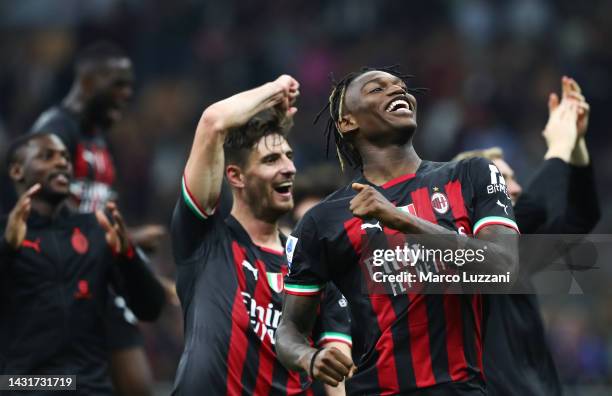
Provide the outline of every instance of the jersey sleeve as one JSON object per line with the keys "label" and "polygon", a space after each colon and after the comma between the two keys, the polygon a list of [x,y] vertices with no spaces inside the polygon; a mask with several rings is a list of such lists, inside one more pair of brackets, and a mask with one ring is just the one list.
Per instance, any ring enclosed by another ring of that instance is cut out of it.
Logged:
{"label": "jersey sleeve", "polygon": [[350,348],[352,345],[350,315],[347,300],[332,283],[328,283],[323,291],[319,314],[317,318],[313,332],[313,339],[319,348],[330,342],[341,342],[347,344]]}
{"label": "jersey sleeve", "polygon": [[507,192],[506,184],[502,175],[496,166],[489,160],[482,158],[473,158],[468,163],[468,173],[472,190],[471,215],[473,234],[476,235],[484,228],[490,225],[502,225],[513,229],[519,232],[515,219],[511,200]]}
{"label": "jersey sleeve", "polygon": [[171,223],[171,235],[174,258],[177,265],[184,264],[190,260],[202,245],[205,240],[209,242],[214,243],[210,240],[217,238],[219,233],[215,233],[215,228],[219,228],[222,222],[221,216],[216,213],[216,208],[203,208],[195,199],[191,193],[188,186],[188,181],[183,175],[181,183],[181,194],[175,207]]}
{"label": "jersey sleeve", "polygon": [[320,237],[312,211],[307,212],[294,231],[288,238],[285,246],[287,259],[289,267],[289,273],[286,278],[284,284],[286,294],[301,295],[315,295],[321,293],[325,285],[329,280],[328,261],[324,242]]}

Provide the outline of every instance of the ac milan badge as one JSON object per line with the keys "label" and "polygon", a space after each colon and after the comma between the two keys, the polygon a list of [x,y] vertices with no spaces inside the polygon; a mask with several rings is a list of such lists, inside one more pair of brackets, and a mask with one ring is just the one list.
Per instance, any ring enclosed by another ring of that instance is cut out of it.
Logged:
{"label": "ac milan badge", "polygon": [[431,197],[431,203],[433,208],[436,212],[440,214],[444,214],[448,211],[449,207],[448,199],[447,198],[445,194],[439,192],[435,192]]}
{"label": "ac milan badge", "polygon": [[80,229],[75,227],[71,238],[71,244],[75,251],[79,254],[85,254],[88,250],[89,246],[87,238],[83,234]]}

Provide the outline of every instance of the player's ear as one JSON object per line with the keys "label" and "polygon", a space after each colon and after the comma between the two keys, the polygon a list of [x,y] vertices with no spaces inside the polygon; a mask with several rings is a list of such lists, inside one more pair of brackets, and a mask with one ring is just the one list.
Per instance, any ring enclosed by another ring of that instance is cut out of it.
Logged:
{"label": "player's ear", "polygon": [[22,164],[16,162],[12,164],[11,163],[9,170],[9,176],[13,182],[17,182],[18,183],[23,181],[24,177],[24,169]]}
{"label": "player's ear", "polygon": [[351,114],[347,114],[342,116],[342,117],[336,124],[337,128],[341,133],[343,135],[351,133],[359,129],[359,126],[355,118]]}
{"label": "player's ear", "polygon": [[239,166],[230,164],[226,168],[226,177],[230,186],[237,188],[244,188],[245,184],[244,178],[244,174]]}

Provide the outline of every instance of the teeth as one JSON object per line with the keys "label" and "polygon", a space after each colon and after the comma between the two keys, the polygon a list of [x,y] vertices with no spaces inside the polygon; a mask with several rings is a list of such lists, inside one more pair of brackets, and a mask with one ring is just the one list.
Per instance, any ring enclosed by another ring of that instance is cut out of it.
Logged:
{"label": "teeth", "polygon": [[285,182],[280,184],[276,187],[282,188],[283,187],[290,187],[292,186],[292,182]]}
{"label": "teeth", "polygon": [[394,101],[387,107],[386,111],[389,112],[391,112],[396,110],[398,106],[403,105],[407,108],[411,110],[411,108],[410,103],[403,99],[399,99]]}

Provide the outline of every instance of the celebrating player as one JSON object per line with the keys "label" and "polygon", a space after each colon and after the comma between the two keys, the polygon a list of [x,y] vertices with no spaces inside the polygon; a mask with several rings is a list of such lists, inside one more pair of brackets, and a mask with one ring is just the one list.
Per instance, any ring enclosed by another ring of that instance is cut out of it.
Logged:
{"label": "celebrating player", "polygon": [[[104,207],[108,201],[118,199],[114,186],[117,171],[108,144],[108,133],[112,126],[121,119],[124,109],[132,95],[133,74],[132,63],[125,52],[110,42],[98,42],[87,47],[79,54],[76,64],[76,73],[71,90],[62,103],[43,112],[33,126],[31,132],[36,133],[44,132],[57,134],[68,148],[72,159],[75,176],[71,188],[72,202],[81,213],[88,213]],[[121,395],[152,396],[153,379],[143,346],[144,342],[131,312],[122,297],[113,294],[108,309],[107,329],[113,378],[116,389]],[[154,224],[130,229],[130,238],[137,247],[153,250],[165,232],[163,227]],[[171,299],[173,293],[166,286],[165,290]],[[153,290],[142,289],[141,293],[149,293]]]}
{"label": "celebrating player", "polygon": [[[282,321],[277,333],[277,348],[280,360],[290,369],[306,372],[330,385],[352,376],[346,383],[347,393],[389,395],[483,394],[481,327],[481,297],[477,295],[410,295],[365,294],[365,279],[359,264],[363,236],[374,236],[389,229],[411,234],[444,235],[468,234],[478,239],[466,238],[466,243],[475,246],[487,245],[497,271],[515,271],[517,266],[516,241],[499,235],[516,235],[517,229],[511,208],[505,210],[495,202],[509,203],[509,199],[499,185],[499,171],[488,161],[477,159],[454,163],[437,163],[421,160],[411,144],[416,127],[417,103],[400,75],[393,69],[367,69],[346,76],[333,88],[329,103],[328,137],[334,136],[340,159],[361,167],[362,174],[352,185],[338,191],[308,212],[289,238],[294,241],[289,274],[285,281],[286,296]],[[353,319],[364,344],[356,373],[353,361],[337,355],[331,348],[316,349],[308,344],[305,337],[310,331],[316,310],[317,296],[328,281],[332,281],[347,298]]]}
{"label": "celebrating player", "polygon": [[[174,395],[212,394],[219,395],[301,395],[309,386],[306,376],[286,370],[277,360],[274,348],[275,333],[281,317],[282,287],[287,270],[287,260],[284,254],[285,239],[279,232],[278,219],[293,208],[292,188],[296,171],[292,158],[292,151],[285,137],[296,109],[294,105],[299,86],[293,78],[284,74],[274,81],[215,103],[203,111],[182,179],[182,193],[174,212],[171,231],[174,255],[178,270],[177,289],[184,311],[185,333],[185,347],[177,372]],[[320,302],[320,319],[312,339],[318,345],[331,345],[338,354],[350,355],[350,331],[346,306],[337,289],[329,288]],[[221,191],[224,174],[232,190],[233,204],[230,215],[225,218],[216,210]],[[344,394],[343,387],[328,391]],[[286,246],[290,253],[293,246],[289,240]]]}
{"label": "celebrating player", "polygon": [[[121,215],[113,203],[107,205],[112,222],[103,211],[87,214],[77,214],[68,209],[69,186],[72,178],[72,168],[67,148],[57,136],[50,134],[24,135],[12,144],[7,155],[9,174],[20,197],[7,220],[0,223],[4,234],[0,241],[0,334],[0,373],[13,375],[68,374],[77,376],[77,392],[81,395],[113,395],[108,372],[108,357],[105,349],[104,314],[108,300],[108,283],[112,284],[123,293],[139,319],[151,320],[158,316],[164,302],[161,286],[132,248]],[[150,295],[162,297],[155,300],[140,291],[144,289],[156,291]]]}
{"label": "celebrating player", "polygon": [[[562,102],[555,93],[549,96],[549,119],[544,130],[544,135],[548,149],[543,162],[524,191],[514,177],[513,169],[504,160],[502,151],[498,148],[470,151],[459,154],[455,159],[482,157],[489,159],[496,165],[504,177],[509,193],[513,199],[517,222],[523,233],[548,234],[585,234],[591,231],[599,219],[600,213],[593,173],[585,138],[590,110],[578,84],[570,77],[562,77]],[[561,395],[562,389],[555,365],[547,342],[536,296],[527,294],[486,295],[486,301],[490,308],[485,330],[484,366],[487,379],[487,395]],[[571,100],[578,103],[577,111],[570,111]]]}

